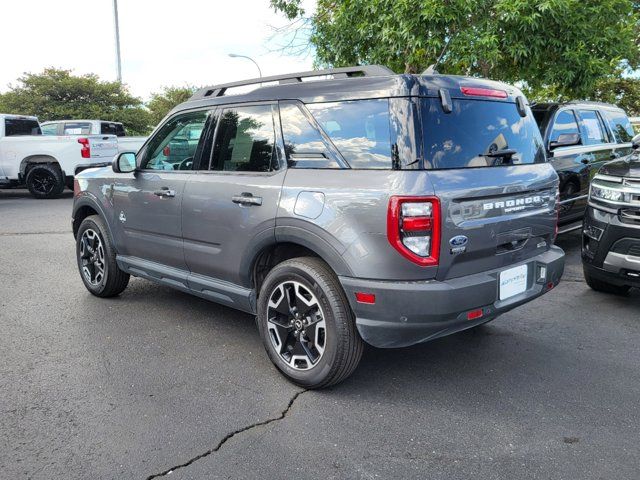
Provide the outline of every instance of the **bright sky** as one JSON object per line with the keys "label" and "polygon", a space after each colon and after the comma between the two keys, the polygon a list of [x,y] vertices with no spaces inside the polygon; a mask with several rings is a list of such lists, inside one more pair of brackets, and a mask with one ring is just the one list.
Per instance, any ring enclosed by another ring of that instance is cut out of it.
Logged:
{"label": "bright sky", "polygon": [[[163,86],[207,85],[259,76],[255,65],[246,59],[229,58],[228,53],[248,55],[258,62],[265,76],[311,69],[311,54],[294,56],[274,50],[287,43],[286,35],[274,33],[273,27],[285,26],[289,21],[269,8],[269,0],[118,0],[123,79],[132,93],[145,99]],[[0,92],[6,91],[9,83],[13,83],[25,72],[39,72],[50,66],[74,70],[76,74],[95,73],[105,80],[116,80],[112,0],[4,0],[0,17],[0,36],[4,39],[0,62]],[[316,1],[307,0],[304,4],[311,10]]]}

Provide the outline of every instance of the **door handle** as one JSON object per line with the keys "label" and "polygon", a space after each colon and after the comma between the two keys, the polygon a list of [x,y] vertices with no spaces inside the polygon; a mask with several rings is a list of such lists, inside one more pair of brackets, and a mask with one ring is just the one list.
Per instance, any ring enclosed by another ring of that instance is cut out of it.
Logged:
{"label": "door handle", "polygon": [[243,194],[232,196],[232,202],[240,205],[249,206],[258,206],[262,205],[262,197],[258,197],[254,196],[250,193],[246,192],[241,193]]}
{"label": "door handle", "polygon": [[162,187],[162,188],[153,192],[154,195],[161,197],[169,197],[167,198],[175,197],[176,193],[175,190],[171,190],[167,187]]}

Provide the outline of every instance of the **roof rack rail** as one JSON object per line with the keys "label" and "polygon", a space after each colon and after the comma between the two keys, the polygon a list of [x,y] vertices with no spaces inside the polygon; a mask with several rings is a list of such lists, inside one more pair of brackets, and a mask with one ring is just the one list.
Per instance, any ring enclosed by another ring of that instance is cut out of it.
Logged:
{"label": "roof rack rail", "polygon": [[364,76],[388,76],[396,74],[387,67],[379,65],[367,65],[363,66],[346,67],[302,72],[250,79],[206,87],[199,90],[189,99],[192,100],[200,99],[210,97],[220,97],[225,95],[227,89],[232,88],[258,84],[277,82],[280,84],[289,84],[302,82],[302,78],[308,78],[332,75],[335,78],[344,78]]}

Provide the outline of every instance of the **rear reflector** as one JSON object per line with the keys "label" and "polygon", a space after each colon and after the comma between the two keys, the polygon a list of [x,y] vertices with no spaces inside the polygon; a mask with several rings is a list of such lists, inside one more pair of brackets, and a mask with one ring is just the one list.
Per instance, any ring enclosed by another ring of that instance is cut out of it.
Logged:
{"label": "rear reflector", "polygon": [[508,96],[507,92],[502,90],[491,89],[476,87],[461,87],[462,93],[466,96],[477,96],[497,98],[507,98]]}
{"label": "rear reflector", "polygon": [[474,310],[467,313],[467,320],[474,320],[482,317],[483,315],[483,310],[481,309],[476,309],[478,310]]}
{"label": "rear reflector", "polygon": [[375,294],[359,292],[355,292],[356,300],[358,303],[371,304],[375,304]]}

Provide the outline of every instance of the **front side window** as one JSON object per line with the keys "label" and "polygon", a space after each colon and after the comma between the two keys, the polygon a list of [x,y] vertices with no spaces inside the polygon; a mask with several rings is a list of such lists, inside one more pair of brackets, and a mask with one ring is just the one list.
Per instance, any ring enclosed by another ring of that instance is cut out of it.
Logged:
{"label": "front side window", "polygon": [[174,117],[162,126],[150,141],[143,153],[142,168],[150,170],[188,170],[192,169],[197,150],[208,116],[207,110],[188,113]]}
{"label": "front side window", "polygon": [[609,142],[608,141],[603,125],[598,114],[595,110],[579,110],[579,115],[581,120],[583,143],[585,145],[596,145]]}
{"label": "front side window", "polygon": [[563,110],[557,114],[549,139],[550,142],[557,142],[560,136],[560,135],[571,134],[580,135],[579,129],[573,110]]}
{"label": "front side window", "polygon": [[329,103],[307,104],[308,109],[352,169],[392,169],[389,112],[389,99],[372,99]]}
{"label": "front side window", "polygon": [[39,123],[35,120],[15,118],[7,118],[5,121],[5,137],[14,136],[41,135],[42,134]]}
{"label": "front side window", "polygon": [[280,116],[288,165],[292,168],[340,168],[340,165],[336,162],[321,133],[307,117],[301,107],[295,104],[280,104]]}
{"label": "front side window", "polygon": [[91,134],[91,124],[82,122],[68,122],[64,124],[63,135],[87,135]]}
{"label": "front side window", "polygon": [[423,101],[423,135],[425,169],[450,169],[480,167],[491,167],[540,163],[546,161],[541,135],[532,115],[521,116],[515,103],[498,101],[455,99],[452,103],[452,112],[444,113],[440,99],[426,97]]}
{"label": "front side window", "polygon": [[275,131],[274,127],[272,109],[271,105],[259,105],[224,109],[219,117],[211,170],[226,171],[269,172],[276,164],[274,157]]}
{"label": "front side window", "polygon": [[617,143],[626,143],[630,142],[635,134],[633,127],[626,114],[620,110],[605,110],[604,114],[613,133]]}

